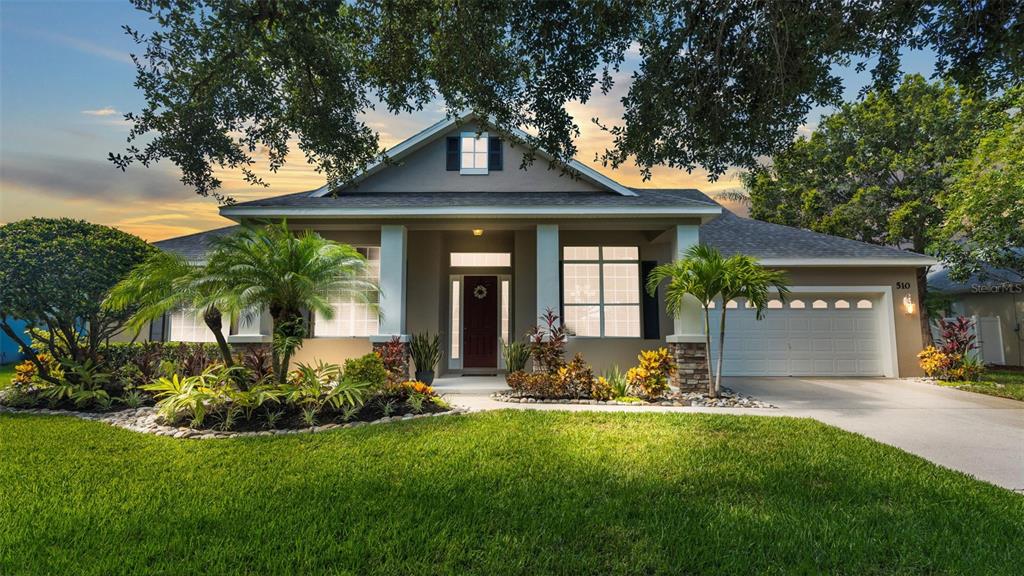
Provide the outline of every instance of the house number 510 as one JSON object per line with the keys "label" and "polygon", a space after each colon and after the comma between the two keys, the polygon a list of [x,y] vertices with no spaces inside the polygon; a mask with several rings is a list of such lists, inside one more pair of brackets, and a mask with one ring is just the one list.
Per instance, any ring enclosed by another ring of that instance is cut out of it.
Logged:
{"label": "house number 510", "polygon": [[910,289],[911,285],[909,282],[904,282],[900,281],[902,282],[896,282],[896,288],[899,289]]}

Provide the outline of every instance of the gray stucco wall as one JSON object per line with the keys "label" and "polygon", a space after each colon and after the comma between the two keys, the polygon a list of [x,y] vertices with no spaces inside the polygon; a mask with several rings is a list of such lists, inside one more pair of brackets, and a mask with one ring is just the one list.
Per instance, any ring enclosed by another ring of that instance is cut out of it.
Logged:
{"label": "gray stucco wall", "polygon": [[539,158],[525,170],[520,169],[523,151],[522,147],[513,147],[507,138],[503,138],[503,171],[493,171],[486,175],[462,175],[457,171],[446,171],[446,136],[458,137],[462,132],[476,132],[476,124],[453,130],[412,153],[397,164],[389,167],[371,176],[356,185],[353,189],[360,192],[407,192],[412,191],[435,192],[512,191],[592,191],[599,188],[589,182],[574,178],[558,169],[550,169],[547,160]]}

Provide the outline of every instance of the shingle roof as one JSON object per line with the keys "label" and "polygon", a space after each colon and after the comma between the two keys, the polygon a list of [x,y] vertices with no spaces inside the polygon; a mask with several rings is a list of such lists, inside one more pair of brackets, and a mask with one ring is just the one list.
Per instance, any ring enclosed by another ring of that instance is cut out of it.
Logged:
{"label": "shingle roof", "polygon": [[1009,269],[997,268],[984,264],[983,273],[974,275],[961,282],[953,280],[948,269],[941,267],[929,273],[927,279],[929,289],[948,294],[962,294],[975,292],[980,293],[992,293],[1003,288],[1013,286],[1024,286],[1024,276]]}
{"label": "shingle roof", "polygon": [[633,189],[638,196],[625,196],[604,191],[572,192],[559,191],[497,192],[493,191],[469,192],[392,192],[388,193],[346,192],[334,196],[312,197],[308,191],[239,203],[234,207],[289,208],[339,208],[362,209],[405,208],[410,209],[444,207],[494,207],[498,206],[515,207],[530,206],[553,207],[712,207],[718,205],[696,189]]}
{"label": "shingle roof", "polygon": [[[673,207],[718,207],[716,202],[697,189],[650,189],[634,188],[638,196],[630,197],[602,192],[468,192],[348,193],[335,197],[311,197],[305,192],[241,203],[237,206],[274,207],[291,207],[416,208],[442,206],[581,206],[604,207],[632,206]],[[703,225],[700,231],[701,241],[727,254],[744,253],[763,260],[868,259],[897,263],[905,259],[908,265],[920,265],[922,256],[915,253],[814,232],[740,217],[724,209],[721,216]],[[177,252],[191,259],[202,259],[211,236],[229,233],[238,227],[234,226],[154,243],[160,248]]]}
{"label": "shingle roof", "polygon": [[212,238],[229,234],[237,230],[241,226],[229,226],[226,227],[160,241],[154,242],[153,245],[163,250],[176,253],[189,260],[196,261],[204,260]]}
{"label": "shingle roof", "polygon": [[849,259],[920,260],[923,255],[890,247],[880,246],[840,237],[823,234],[807,230],[740,217],[726,210],[721,216],[703,225],[700,230],[701,242],[714,247],[726,255],[741,253],[761,259]]}

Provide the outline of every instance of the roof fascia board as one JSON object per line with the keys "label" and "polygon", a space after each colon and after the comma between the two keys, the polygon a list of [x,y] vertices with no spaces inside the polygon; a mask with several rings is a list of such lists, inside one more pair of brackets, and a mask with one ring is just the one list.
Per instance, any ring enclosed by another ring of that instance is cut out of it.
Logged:
{"label": "roof fascia board", "polygon": [[765,266],[780,267],[839,267],[860,266],[883,267],[929,266],[939,263],[936,259],[921,255],[910,255],[890,258],[866,258],[862,257],[846,258],[770,258],[758,259],[758,263]]}
{"label": "roof fascia board", "polygon": [[[381,170],[386,166],[388,160],[395,160],[431,141],[440,134],[445,132],[451,128],[472,118],[473,114],[467,114],[460,117],[443,119],[428,127],[386,151],[381,159],[372,163],[353,178],[353,183],[359,182]],[[638,196],[634,191],[572,158],[567,164],[568,168],[576,172],[589,181],[624,196]],[[503,130],[498,128],[492,118],[488,118],[487,123],[496,128],[499,132],[504,131],[526,143],[530,137],[527,133],[517,128]],[[332,189],[329,185],[325,185],[310,193],[310,197],[322,197],[328,195]],[[542,149],[538,149],[538,153],[552,161],[553,156]]]}
{"label": "roof fascia board", "polygon": [[546,207],[524,206],[491,208],[485,207],[436,207],[418,208],[411,211],[407,208],[368,208],[354,209],[338,208],[268,207],[228,207],[221,208],[221,215],[228,217],[318,217],[329,216],[370,218],[375,217],[432,218],[442,216],[478,217],[533,216],[581,217],[598,216],[696,216],[720,214],[722,208],[709,206],[670,208],[648,207],[581,207],[577,206],[555,207]]}

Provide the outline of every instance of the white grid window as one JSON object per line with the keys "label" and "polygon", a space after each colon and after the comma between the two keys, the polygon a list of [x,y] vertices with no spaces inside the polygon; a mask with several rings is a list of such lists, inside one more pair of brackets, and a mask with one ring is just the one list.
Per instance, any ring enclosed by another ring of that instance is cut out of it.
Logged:
{"label": "white grid window", "polygon": [[563,248],[563,297],[565,324],[575,336],[604,337],[641,337],[640,310],[640,278],[639,251],[637,247],[601,247],[576,246]]}
{"label": "white grid window", "polygon": [[[190,308],[175,310],[168,315],[170,326],[168,337],[168,341],[185,342],[215,342],[216,338],[203,319],[202,311]],[[222,333],[228,334],[230,325],[225,315],[222,319]]]}
{"label": "white grid window", "polygon": [[460,174],[488,174],[488,137],[487,133],[483,133],[478,137],[476,133],[468,132],[461,133],[461,151]]}
{"label": "white grid window", "polygon": [[[313,331],[315,337],[367,337],[379,334],[379,317],[372,304],[377,302],[378,295],[374,290],[366,294],[366,300],[347,294],[336,294],[329,298],[334,314],[330,320],[319,313],[315,315]],[[380,267],[380,247],[361,247],[356,249],[366,257],[367,261],[361,277],[375,282],[379,281]]]}
{"label": "white grid window", "polygon": [[507,252],[452,252],[450,255],[450,267],[511,267],[511,254]]}

